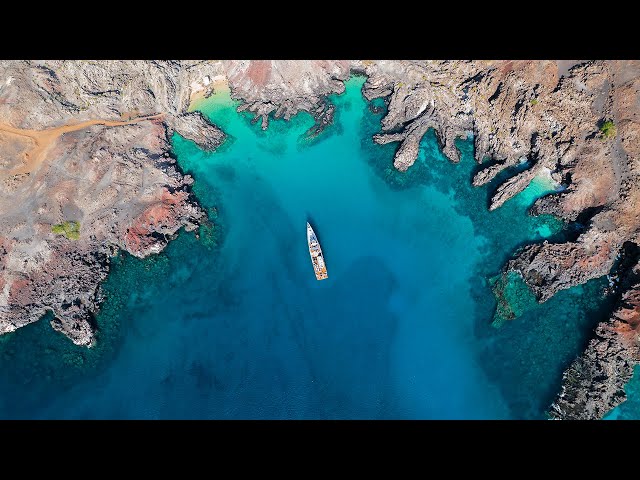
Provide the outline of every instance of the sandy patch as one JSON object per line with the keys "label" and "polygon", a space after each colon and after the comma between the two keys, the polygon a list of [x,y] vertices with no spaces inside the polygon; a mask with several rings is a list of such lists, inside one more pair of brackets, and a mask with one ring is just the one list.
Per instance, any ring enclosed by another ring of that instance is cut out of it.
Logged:
{"label": "sandy patch", "polygon": [[160,118],[165,114],[157,114],[123,121],[91,120],[74,124],[43,130],[33,130],[17,128],[5,123],[0,123],[0,131],[17,137],[21,137],[33,140],[33,145],[22,153],[22,165],[0,173],[3,176],[12,176],[31,172],[38,168],[44,161],[48,153],[62,134],[80,130],[95,125],[102,125],[110,127],[127,125],[147,120],[152,120]]}
{"label": "sandy patch", "polygon": [[225,75],[217,75],[212,77],[208,76],[203,77],[201,80],[192,82],[191,84],[190,105],[188,109],[190,111],[196,110],[200,103],[218,90],[229,88],[228,80]]}

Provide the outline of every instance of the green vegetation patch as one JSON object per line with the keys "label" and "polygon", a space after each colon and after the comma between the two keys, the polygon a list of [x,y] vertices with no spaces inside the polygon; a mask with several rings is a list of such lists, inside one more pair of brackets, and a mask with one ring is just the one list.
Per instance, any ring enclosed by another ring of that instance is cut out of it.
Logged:
{"label": "green vegetation patch", "polygon": [[534,99],[530,100],[530,103],[533,107],[533,105],[537,105],[539,103],[537,98],[532,98]]}
{"label": "green vegetation patch", "polygon": [[614,122],[611,120],[607,120],[601,125],[599,129],[602,134],[605,138],[611,138],[615,137],[616,133],[616,128]]}
{"label": "green vegetation patch", "polygon": [[53,225],[51,229],[54,234],[59,235],[64,235],[67,239],[74,240],[78,240],[80,235],[80,223],[77,221],[66,221],[60,224]]}

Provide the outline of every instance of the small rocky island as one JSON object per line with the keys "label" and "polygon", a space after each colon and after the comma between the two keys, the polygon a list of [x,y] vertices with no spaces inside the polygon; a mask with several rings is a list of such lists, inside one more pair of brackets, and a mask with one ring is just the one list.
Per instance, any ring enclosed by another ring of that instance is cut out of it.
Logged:
{"label": "small rocky island", "polygon": [[432,128],[444,153],[454,163],[461,158],[455,140],[473,135],[476,161],[481,165],[472,182],[476,187],[487,184],[506,169],[528,159],[528,167],[501,183],[487,207],[494,210],[525,188],[534,177],[547,170],[565,189],[538,199],[531,209],[531,215],[552,214],[578,226],[575,237],[564,243],[541,242],[520,248],[503,268],[503,274],[519,274],[541,303],[559,291],[610,273],[617,304],[608,321],[598,324],[585,351],[566,371],[548,415],[560,419],[598,419],[625,399],[624,387],[640,359],[638,328],[640,321],[640,99],[640,61],[276,61],[0,61],[0,334],[11,332],[53,312],[52,326],[80,345],[91,346],[95,340],[94,314],[99,310],[99,286],[109,272],[110,259],[120,250],[142,258],[160,252],[182,227],[192,231],[207,218],[191,190],[192,179],[178,168],[170,150],[173,132],[211,151],[224,141],[224,133],[191,107],[195,100],[211,95],[218,84],[227,82],[235,99],[266,129],[270,118],[289,118],[302,110],[315,118],[314,136],[331,123],[335,110],[327,95],[344,91],[344,82],[354,73],[368,77],[362,92],[367,99],[383,98],[387,108],[374,142],[397,144],[393,165],[401,172],[411,168],[418,155],[420,140]]}

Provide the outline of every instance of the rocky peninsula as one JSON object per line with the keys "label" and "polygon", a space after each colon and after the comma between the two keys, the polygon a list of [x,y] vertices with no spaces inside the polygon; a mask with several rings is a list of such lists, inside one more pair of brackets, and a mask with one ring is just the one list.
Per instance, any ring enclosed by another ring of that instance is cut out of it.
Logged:
{"label": "rocky peninsula", "polygon": [[640,358],[638,327],[640,323],[640,265],[637,250],[640,221],[639,153],[640,61],[269,61],[0,61],[0,169],[0,212],[0,333],[9,332],[37,320],[48,310],[56,316],[51,324],[78,344],[90,346],[94,340],[93,316],[98,308],[97,287],[109,272],[109,259],[120,249],[140,257],[160,252],[180,228],[195,229],[206,217],[190,190],[192,179],[178,169],[170,151],[170,135],[176,133],[211,151],[224,140],[224,134],[199,113],[188,110],[194,96],[211,94],[217,78],[227,80],[234,98],[266,129],[270,118],[289,118],[304,109],[316,118],[315,136],[331,121],[334,111],[326,96],[342,92],[350,73],[367,75],[363,93],[367,99],[383,98],[387,108],[374,142],[398,144],[393,163],[402,172],[416,161],[422,137],[433,127],[443,152],[454,163],[460,159],[455,140],[473,135],[478,170],[472,183],[483,186],[525,159],[528,166],[507,178],[495,191],[487,208],[496,209],[525,188],[533,177],[547,170],[565,189],[539,199],[530,210],[532,215],[551,213],[577,226],[575,237],[564,243],[544,242],[523,247],[504,267],[503,272],[518,272],[541,303],[559,291],[615,271],[614,287],[620,303],[607,322],[598,325],[583,355],[568,367],[549,415],[554,418],[599,418],[626,398],[623,388]]}

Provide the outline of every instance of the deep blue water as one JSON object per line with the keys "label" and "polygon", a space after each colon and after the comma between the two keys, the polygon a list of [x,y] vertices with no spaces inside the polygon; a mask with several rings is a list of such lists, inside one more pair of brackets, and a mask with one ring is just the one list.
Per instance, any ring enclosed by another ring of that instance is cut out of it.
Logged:
{"label": "deep blue water", "polygon": [[[561,292],[545,304],[528,304],[519,318],[492,327],[496,304],[489,281],[519,246],[544,239],[561,240],[568,227],[550,216],[532,217],[526,213],[534,199],[553,190],[549,181],[537,178],[528,189],[493,213],[486,209],[494,185],[472,188],[471,179],[475,168],[472,141],[459,141],[463,160],[453,165],[440,153],[433,131],[424,136],[418,161],[403,175],[391,167],[395,145],[375,146],[370,136],[378,131],[381,114],[372,114],[360,91],[364,79],[353,77],[343,95],[331,97],[338,107],[335,123],[316,139],[305,138],[314,121],[303,112],[289,122],[273,121],[265,133],[222,92],[199,107],[230,136],[216,153],[202,153],[194,144],[175,136],[174,147],[180,166],[195,177],[194,192],[210,214],[211,224],[200,229],[199,237],[183,231],[162,254],[141,261],[125,254],[114,260],[113,270],[104,286],[106,301],[97,319],[100,330],[96,349],[77,348],[42,321],[0,338],[0,418],[542,418],[560,383],[561,372],[583,347],[592,328],[606,313],[607,305],[601,294],[606,278]],[[318,283],[313,273],[306,244],[306,220],[314,224],[327,261],[329,279]]]}

